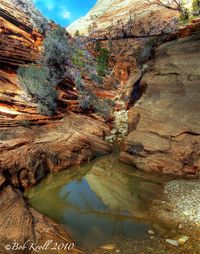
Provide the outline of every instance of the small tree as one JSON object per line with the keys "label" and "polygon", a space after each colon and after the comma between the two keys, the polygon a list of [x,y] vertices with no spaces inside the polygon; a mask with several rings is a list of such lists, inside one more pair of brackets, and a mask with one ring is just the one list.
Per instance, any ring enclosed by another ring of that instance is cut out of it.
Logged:
{"label": "small tree", "polygon": [[76,30],[75,34],[75,38],[76,37],[80,36],[79,30]]}
{"label": "small tree", "polygon": [[107,72],[108,74],[109,64],[108,66],[109,62],[109,53],[108,49],[104,48],[100,48],[99,53],[97,57],[97,71],[98,75],[102,76],[106,76]]}

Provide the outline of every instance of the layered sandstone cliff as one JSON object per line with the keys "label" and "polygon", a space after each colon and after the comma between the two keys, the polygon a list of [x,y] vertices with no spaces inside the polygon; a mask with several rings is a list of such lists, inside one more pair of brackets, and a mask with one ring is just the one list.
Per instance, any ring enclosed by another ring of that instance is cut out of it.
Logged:
{"label": "layered sandstone cliff", "polygon": [[136,32],[143,27],[144,29],[149,27],[151,25],[152,27],[156,25],[159,26],[164,20],[168,21],[177,16],[177,13],[155,5],[149,5],[147,0],[99,0],[98,0],[94,7],[83,17],[73,23],[68,27],[67,26],[67,31],[73,35],[79,29],[80,34],[87,35],[89,26],[96,24],[95,31],[101,32],[101,30],[105,32],[105,30],[111,26],[116,27],[121,19],[125,23],[127,22],[131,14],[132,19],[137,23],[141,25],[134,31]]}
{"label": "layered sandstone cliff", "polygon": [[145,85],[146,89],[143,95],[129,112],[131,130],[125,142],[124,152],[121,152],[121,160],[135,166],[140,169],[147,171],[151,171],[180,174],[187,173],[198,174],[200,170],[200,162],[199,158],[200,150],[200,124],[199,119],[200,113],[199,100],[200,88],[199,84],[200,72],[199,66],[200,52],[200,48],[199,44],[200,38],[200,30],[197,25],[196,32],[186,37],[163,44],[156,50],[155,57],[149,65],[149,70],[142,78],[139,85]]}
{"label": "layered sandstone cliff", "polygon": [[[31,24],[28,16],[9,1],[2,0],[0,4],[0,121],[0,203],[0,254],[10,253],[10,249],[4,249],[7,244],[11,245],[15,241],[23,245],[26,241],[40,245],[44,244],[47,240],[52,240],[56,243],[61,243],[65,244],[72,241],[71,237],[61,225],[57,225],[51,220],[32,209],[24,198],[22,193],[25,189],[29,188],[38,182],[50,172],[55,172],[65,169],[71,165],[83,163],[97,156],[111,152],[111,147],[104,141],[104,137],[109,131],[108,126],[102,121],[79,114],[70,113],[70,107],[77,104],[77,93],[74,87],[74,80],[69,76],[56,88],[59,90],[58,107],[57,114],[53,117],[42,116],[38,113],[36,104],[32,102],[20,85],[16,75],[18,66],[24,66],[40,58],[41,48],[43,37],[39,32],[35,31]],[[82,253],[76,247],[69,253]],[[19,253],[27,253],[27,249],[19,250]],[[56,252],[48,250],[42,253],[54,253]],[[55,253],[66,253],[66,251],[58,251]]]}
{"label": "layered sandstone cliff", "polygon": [[[77,30],[79,31],[81,35],[89,35],[89,38],[111,38],[118,36],[118,40],[105,40],[101,42],[101,46],[108,48],[110,55],[110,65],[112,69],[114,77],[119,80],[122,86],[123,87],[128,80],[131,72],[137,65],[135,57],[135,53],[137,50],[138,46],[143,46],[146,38],[137,39],[133,38],[125,39],[119,39],[123,37],[123,28],[127,33],[136,35],[159,34],[163,31],[168,32],[177,28],[178,16],[178,12],[155,5],[149,5],[148,0],[99,0],[89,13],[84,17],[71,24],[67,29],[70,34],[74,35]],[[88,49],[92,50],[96,47],[93,39],[88,45]],[[130,27],[127,27],[128,22],[131,22]]]}
{"label": "layered sandstone cliff", "polygon": [[[0,126],[15,125],[24,120],[29,120],[34,123],[45,123],[49,118],[38,114],[36,103],[30,100],[30,99],[20,85],[16,72],[19,66],[24,66],[39,59],[43,40],[43,36],[37,31],[34,28],[28,15],[11,2],[6,0],[2,0],[0,4],[0,82],[1,85],[0,90]],[[74,104],[74,101],[77,97],[77,93],[74,89],[74,83],[71,76],[62,82],[57,89],[59,90],[58,106],[58,113],[56,117],[62,118],[62,112],[65,111],[68,105]]]}

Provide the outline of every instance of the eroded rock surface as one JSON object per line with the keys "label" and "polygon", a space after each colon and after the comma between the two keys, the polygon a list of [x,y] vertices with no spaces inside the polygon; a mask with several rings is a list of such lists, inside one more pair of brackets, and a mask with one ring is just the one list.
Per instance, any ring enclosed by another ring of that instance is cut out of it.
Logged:
{"label": "eroded rock surface", "polygon": [[160,7],[156,5],[149,5],[148,1],[142,0],[98,0],[94,7],[83,17],[71,24],[67,29],[73,35],[78,29],[81,34],[88,35],[88,27],[95,23],[95,31],[102,32],[102,35],[111,25],[116,26],[119,20],[123,20],[123,22],[127,22],[129,18],[131,12],[133,19],[135,14],[137,18],[137,22],[141,25],[136,29],[149,28],[152,19],[155,25],[157,22],[157,28],[163,20],[169,20],[173,17],[177,16],[177,13],[174,11],[168,10],[165,8]]}
{"label": "eroded rock surface", "polygon": [[199,120],[200,114],[200,106],[199,102],[200,96],[200,88],[199,84],[200,74],[199,64],[200,54],[200,33],[198,29],[194,34],[180,39],[163,44],[156,51],[155,58],[150,67],[150,70],[143,77],[142,82],[146,84],[146,90],[142,97],[129,112],[130,120],[129,126],[133,121],[132,130],[126,139],[124,151],[121,154],[121,160],[145,171],[151,171],[180,174],[187,173],[198,174],[200,170],[200,162],[199,158],[200,150],[200,124]]}
{"label": "eroded rock surface", "polygon": [[25,189],[35,184],[49,172],[56,172],[65,169],[71,165],[78,164],[88,161],[96,156],[105,154],[110,152],[111,149],[104,139],[104,136],[109,133],[109,128],[101,122],[97,120],[93,120],[89,117],[78,115],[71,113],[61,120],[61,121],[40,127],[35,126],[31,128],[21,127],[10,129],[1,130],[0,145],[0,152],[1,156],[0,161],[0,165],[1,171],[9,177],[14,185],[19,188]]}
{"label": "eroded rock surface", "polygon": [[[74,243],[71,237],[62,226],[59,226],[47,217],[42,215],[28,205],[28,204],[24,199],[22,193],[7,182],[6,184],[0,186],[1,190],[0,195],[1,195],[0,204],[1,217],[0,218],[0,254],[8,254],[14,252],[18,254],[29,253],[36,253],[35,249],[39,246],[45,246],[45,244],[52,240],[52,244],[49,244],[48,248],[41,251],[40,253],[58,253],[63,254],[67,252],[64,250],[53,250],[55,243],[60,244]],[[69,253],[79,254],[84,253],[76,247],[76,243],[75,246]],[[25,246],[24,250],[19,248],[14,250],[10,249],[16,247],[15,243],[21,246]]]}

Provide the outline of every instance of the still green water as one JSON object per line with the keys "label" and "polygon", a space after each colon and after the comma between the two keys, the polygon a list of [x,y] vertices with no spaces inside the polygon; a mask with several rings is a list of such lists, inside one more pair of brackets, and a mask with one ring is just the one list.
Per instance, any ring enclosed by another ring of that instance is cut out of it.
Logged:
{"label": "still green water", "polygon": [[135,171],[133,168],[123,163],[119,162],[117,154],[113,154],[96,159],[91,162],[81,166],[74,167],[56,174],[51,174],[25,194],[28,198],[35,209],[53,219],[57,222],[65,225],[70,231],[77,242],[88,247],[90,245],[96,246],[111,242],[114,238],[118,236],[129,239],[144,239],[148,237],[147,231],[156,227],[163,228],[149,213],[152,200],[156,198],[162,191],[166,179],[158,177]]}

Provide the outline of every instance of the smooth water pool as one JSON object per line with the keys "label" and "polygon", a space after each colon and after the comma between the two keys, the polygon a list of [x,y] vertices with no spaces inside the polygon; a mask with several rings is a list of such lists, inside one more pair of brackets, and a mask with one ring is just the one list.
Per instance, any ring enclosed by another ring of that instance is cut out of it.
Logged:
{"label": "smooth water pool", "polygon": [[105,243],[111,242],[117,236],[125,238],[138,239],[144,239],[148,237],[147,231],[155,227],[158,222],[149,214],[149,208],[152,202],[162,191],[165,179],[151,176],[140,172],[135,171],[132,167],[118,161],[117,154],[113,154],[96,159],[91,162],[81,166],[73,167],[65,171],[55,174],[51,174],[32,189],[25,193],[33,207],[42,213],[53,219],[57,222],[65,225],[70,231],[77,242],[85,246],[98,246]]}

